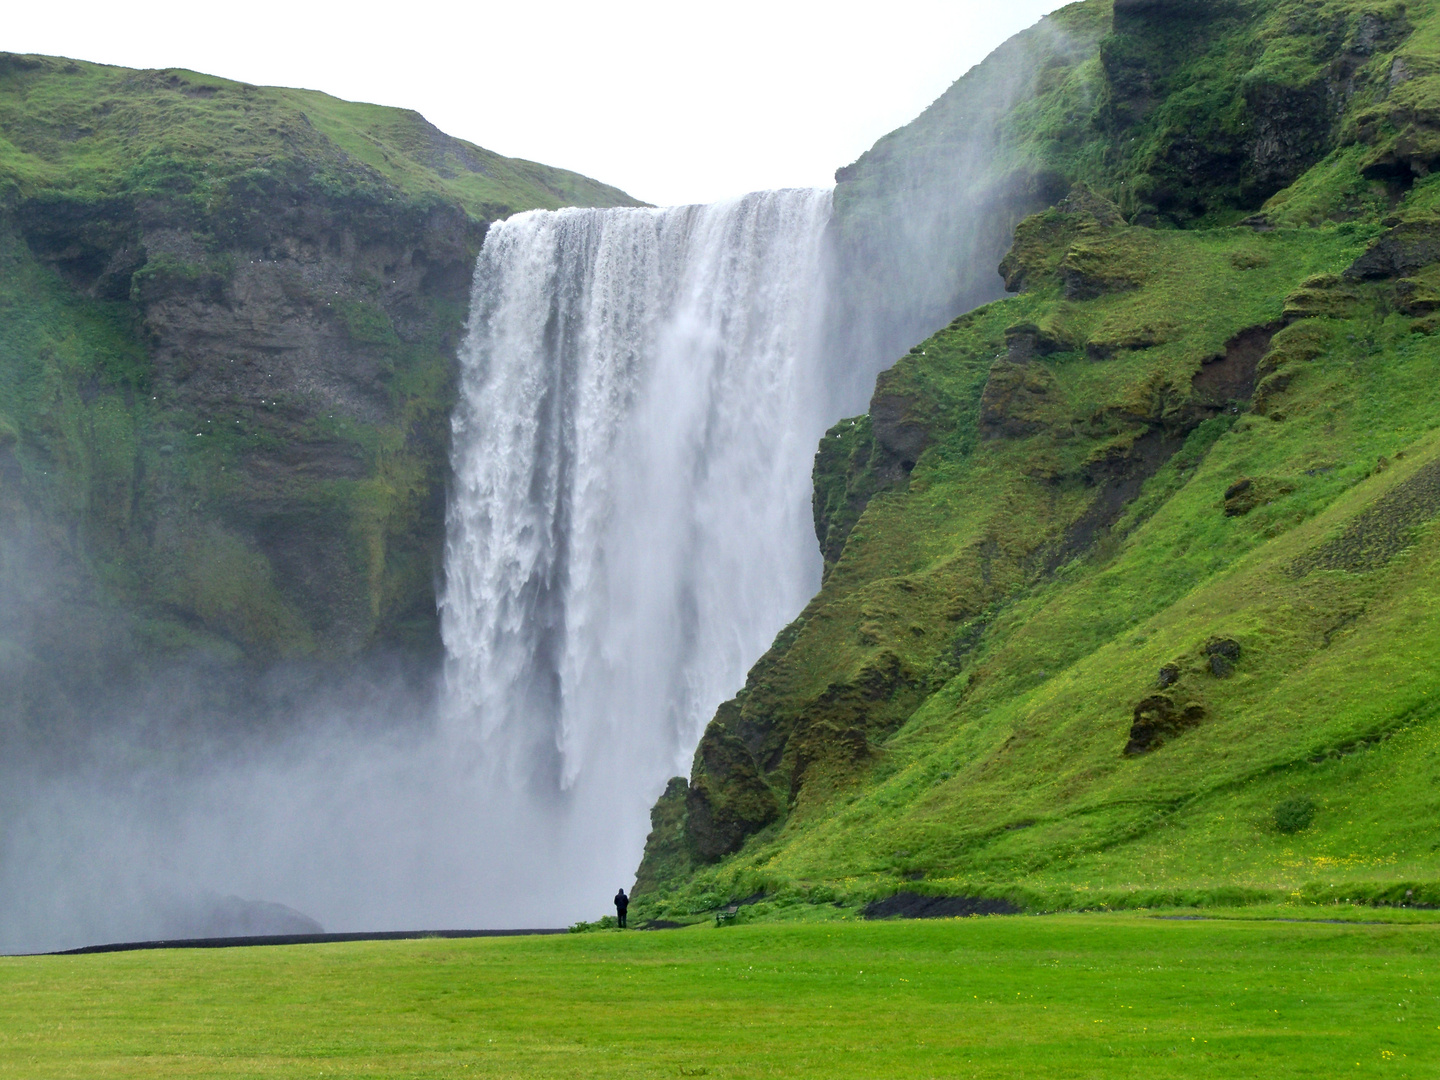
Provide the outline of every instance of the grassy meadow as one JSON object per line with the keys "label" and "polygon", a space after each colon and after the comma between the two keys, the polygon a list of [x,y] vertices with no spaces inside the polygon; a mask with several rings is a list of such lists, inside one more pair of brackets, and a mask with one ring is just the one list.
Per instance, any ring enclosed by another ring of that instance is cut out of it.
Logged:
{"label": "grassy meadow", "polygon": [[866,923],[853,920],[503,939],[439,940],[0,959],[0,1077],[675,1077],[1198,1077],[1433,1076],[1440,1050],[1440,922],[1423,912],[1329,909],[1330,922],[1296,919],[1299,909],[1273,908],[1204,919],[1105,914]]}

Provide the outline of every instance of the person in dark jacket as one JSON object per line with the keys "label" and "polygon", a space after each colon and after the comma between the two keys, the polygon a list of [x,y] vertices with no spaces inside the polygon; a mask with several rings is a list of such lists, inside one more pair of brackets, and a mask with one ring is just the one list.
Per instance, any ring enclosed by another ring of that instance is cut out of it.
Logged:
{"label": "person in dark jacket", "polygon": [[625,929],[627,925],[627,915],[629,898],[621,887],[617,892],[614,901],[616,909],[618,926]]}

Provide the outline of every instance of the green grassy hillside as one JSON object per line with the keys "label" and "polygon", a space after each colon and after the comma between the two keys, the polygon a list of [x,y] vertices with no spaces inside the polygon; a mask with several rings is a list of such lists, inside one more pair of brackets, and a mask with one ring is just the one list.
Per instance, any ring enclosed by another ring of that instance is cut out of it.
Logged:
{"label": "green grassy hillside", "polygon": [[1433,924],[1341,925],[1252,920],[1169,921],[1120,914],[885,924],[832,921],[822,924],[458,941],[439,940],[0,959],[0,1076],[65,1077],[636,1077],[1199,1077],[1427,1076],[1435,1063],[1437,927]]}
{"label": "green grassy hillside", "polygon": [[209,188],[254,169],[276,172],[301,164],[321,182],[340,188],[371,185],[395,198],[441,201],[461,207],[476,220],[492,220],[528,208],[636,205],[625,193],[577,174],[531,162],[507,158],[441,132],[413,111],[340,100],[315,91],[249,85],[180,69],[141,71],[43,56],[0,54],[0,184],[18,192],[72,191],[121,197],[127,193],[183,186]]}
{"label": "green grassy hillside", "polygon": [[[1430,3],[1217,3],[1209,5],[1119,4],[1087,76],[1094,91],[1071,143],[1043,157],[1075,187],[1064,201],[1021,224],[1001,270],[1015,296],[959,317],[882,374],[868,414],[832,429],[816,458],[816,523],[828,563],[823,588],[706,730],[688,785],[673,783],[660,804],[638,884],[650,911],[679,913],[762,892],[778,905],[913,892],[999,898],[1034,909],[1285,897],[1440,904],[1440,607],[1434,583],[1440,560],[1440,362],[1432,278],[1440,269],[1440,186],[1432,175],[1440,15]],[[1065,83],[1025,105],[1032,118],[1069,99]]]}

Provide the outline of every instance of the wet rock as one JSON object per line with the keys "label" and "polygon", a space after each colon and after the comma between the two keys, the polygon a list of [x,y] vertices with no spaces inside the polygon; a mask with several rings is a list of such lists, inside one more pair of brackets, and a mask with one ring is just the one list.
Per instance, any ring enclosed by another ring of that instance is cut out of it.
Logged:
{"label": "wet rock", "polygon": [[1180,679],[1180,670],[1177,664],[1170,663],[1162,666],[1158,672],[1157,681],[1159,689],[1165,689],[1175,684]]}
{"label": "wet rock", "polygon": [[927,424],[916,415],[915,402],[906,395],[886,392],[878,387],[870,405],[870,415],[874,439],[886,456],[886,463],[897,467],[907,475],[931,441],[931,435]]}

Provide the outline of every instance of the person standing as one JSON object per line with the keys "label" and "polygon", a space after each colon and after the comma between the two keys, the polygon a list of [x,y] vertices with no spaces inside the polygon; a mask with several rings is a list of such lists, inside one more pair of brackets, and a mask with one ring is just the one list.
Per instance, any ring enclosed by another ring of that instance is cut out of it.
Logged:
{"label": "person standing", "polygon": [[617,921],[619,928],[626,928],[627,924],[627,915],[629,899],[622,887],[617,893],[614,899],[617,915]]}

